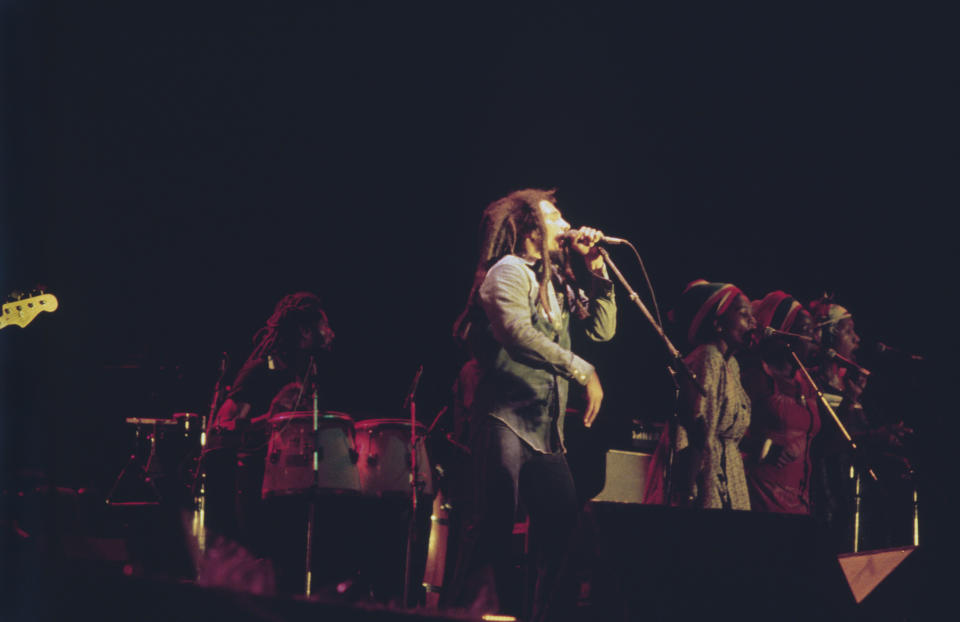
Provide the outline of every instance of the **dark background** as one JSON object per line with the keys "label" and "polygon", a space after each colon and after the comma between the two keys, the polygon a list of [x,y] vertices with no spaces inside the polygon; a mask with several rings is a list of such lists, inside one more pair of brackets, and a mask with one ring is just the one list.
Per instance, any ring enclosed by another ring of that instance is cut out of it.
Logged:
{"label": "dark background", "polygon": [[[780,288],[805,301],[828,291],[853,312],[864,343],[861,361],[875,371],[868,396],[877,420],[906,419],[918,432],[909,450],[921,473],[932,538],[953,472],[954,401],[944,397],[952,384],[957,252],[953,234],[956,160],[956,52],[942,16],[917,9],[716,8],[493,7],[455,3],[228,3],[221,6],[3,1],[3,208],[0,214],[0,294],[44,284],[61,302],[58,311],[0,333],[3,473],[6,480],[28,468],[42,469],[58,485],[106,489],[126,460],[132,432],[123,418],[207,411],[222,350],[235,372],[250,350],[250,339],[283,294],[302,289],[322,293],[338,339],[325,371],[331,408],[362,417],[404,417],[401,404],[418,365],[425,366],[418,396],[420,418],[428,422],[446,402],[461,358],[448,333],[470,287],[480,210],[517,187],[558,187],[558,205],[569,221],[631,239],[642,253],[664,312],[693,278],[735,282],[753,299]],[[619,337],[608,345],[575,345],[598,368],[607,396],[595,435],[608,446],[628,445],[631,419],[662,421],[671,411],[671,388],[661,348],[642,316],[621,293]],[[924,364],[907,364],[870,355],[877,340],[926,355]],[[649,305],[637,261],[618,247],[613,256]]]}

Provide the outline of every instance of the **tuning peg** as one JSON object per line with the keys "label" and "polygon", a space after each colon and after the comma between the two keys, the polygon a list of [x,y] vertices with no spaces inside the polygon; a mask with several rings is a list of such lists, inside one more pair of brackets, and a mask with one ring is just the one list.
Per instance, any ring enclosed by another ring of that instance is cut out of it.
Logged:
{"label": "tuning peg", "polygon": [[35,296],[39,296],[44,294],[48,288],[42,284],[38,284],[33,288],[32,295]]}
{"label": "tuning peg", "polygon": [[25,296],[22,291],[16,290],[12,290],[8,297],[10,301],[18,301],[24,298]]}

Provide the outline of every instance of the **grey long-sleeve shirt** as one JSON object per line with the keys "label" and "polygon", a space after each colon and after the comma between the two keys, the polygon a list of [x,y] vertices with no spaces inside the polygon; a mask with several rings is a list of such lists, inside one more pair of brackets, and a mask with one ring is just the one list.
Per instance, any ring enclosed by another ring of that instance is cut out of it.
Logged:
{"label": "grey long-sleeve shirt", "polygon": [[[570,378],[585,386],[594,369],[592,365],[571,351],[570,314],[565,298],[558,298],[551,283],[549,290],[550,311],[544,310],[538,303],[539,283],[530,263],[515,255],[507,255],[489,269],[479,291],[479,301],[487,317],[489,334],[496,343],[478,358],[484,374],[477,388],[473,411],[476,416],[492,416],[503,422],[534,449],[543,453],[553,453],[563,446],[562,431]],[[608,341],[616,331],[616,306],[611,281],[594,276],[589,312],[584,328],[588,337],[596,341]]]}

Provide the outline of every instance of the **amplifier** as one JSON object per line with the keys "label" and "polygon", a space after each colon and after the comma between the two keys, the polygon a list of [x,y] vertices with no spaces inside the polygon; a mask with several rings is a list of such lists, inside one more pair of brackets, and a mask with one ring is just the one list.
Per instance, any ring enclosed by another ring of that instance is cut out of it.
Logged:
{"label": "amplifier", "polygon": [[645,488],[647,469],[651,454],[645,453],[610,449],[606,454],[604,486],[600,493],[593,498],[594,501],[607,501],[623,503],[642,503]]}

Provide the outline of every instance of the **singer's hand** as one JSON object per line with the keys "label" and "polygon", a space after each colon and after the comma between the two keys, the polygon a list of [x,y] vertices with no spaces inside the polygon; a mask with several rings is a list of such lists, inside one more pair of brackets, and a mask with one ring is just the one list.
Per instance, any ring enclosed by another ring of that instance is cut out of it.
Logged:
{"label": "singer's hand", "polygon": [[591,375],[586,385],[586,406],[584,416],[584,424],[587,428],[591,427],[598,413],[603,397],[603,390],[596,371]]}
{"label": "singer's hand", "polygon": [[596,272],[602,269],[604,264],[597,245],[604,237],[602,232],[596,229],[588,227],[582,227],[579,229],[568,233],[570,236],[570,245],[575,251],[583,256],[589,270]]}
{"label": "singer's hand", "polygon": [[906,426],[902,420],[896,424],[885,426],[881,429],[887,434],[887,442],[890,446],[894,446],[898,447],[903,445],[902,439],[908,436],[912,436],[914,434],[914,430]]}
{"label": "singer's hand", "polygon": [[798,459],[798,456],[790,451],[791,450],[787,448],[782,448],[784,449],[778,453],[776,460],[776,465],[778,468],[782,468],[794,461]]}

